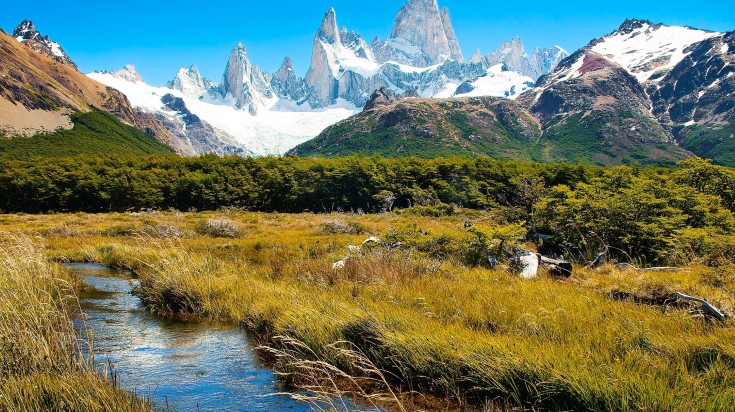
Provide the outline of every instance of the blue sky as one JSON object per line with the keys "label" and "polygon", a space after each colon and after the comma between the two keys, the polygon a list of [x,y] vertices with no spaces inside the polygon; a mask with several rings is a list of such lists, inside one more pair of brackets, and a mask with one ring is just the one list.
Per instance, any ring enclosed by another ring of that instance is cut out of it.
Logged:
{"label": "blue sky", "polygon": [[[331,7],[335,7],[339,25],[358,32],[370,43],[376,34],[383,38],[389,37],[395,15],[405,0],[365,1],[345,0],[281,1],[186,1],[128,0],[120,2],[77,0],[65,2],[37,0],[32,2],[6,2],[0,15],[0,27],[10,32],[24,18],[33,20],[39,30],[61,44],[84,72],[105,69],[117,69],[127,64],[134,64],[143,78],[151,84],[160,85],[173,78],[179,67],[196,64],[205,76],[219,82],[231,50],[238,41],[245,44],[252,62],[271,72],[278,69],[284,56],[290,56],[299,75],[303,76],[309,65],[313,37],[324,13]],[[449,7],[454,27],[466,58],[478,48],[489,53],[503,41],[519,35],[528,49],[558,45],[572,52],[592,39],[614,31],[626,17],[642,18],[671,25],[685,25],[719,31],[735,30],[735,9],[730,1],[710,0],[705,7],[693,6],[690,1],[644,1],[618,0],[610,2],[568,0],[564,1],[488,1],[440,0],[439,5]]]}

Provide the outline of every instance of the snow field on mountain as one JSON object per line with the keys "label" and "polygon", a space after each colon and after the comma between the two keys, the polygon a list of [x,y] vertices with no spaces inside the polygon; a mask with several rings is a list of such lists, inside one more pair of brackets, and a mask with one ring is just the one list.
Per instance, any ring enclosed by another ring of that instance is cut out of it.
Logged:
{"label": "snow field on mountain", "polygon": [[327,127],[344,119],[359,111],[342,101],[333,107],[318,111],[287,111],[273,110],[278,100],[274,99],[269,100],[256,117],[245,111],[236,109],[225,102],[221,104],[198,100],[168,88],[151,86],[141,82],[132,82],[121,79],[110,73],[90,73],[88,76],[102,83],[119,90],[127,96],[133,106],[138,107],[148,112],[165,114],[173,117],[176,112],[165,109],[160,99],[167,93],[182,98],[190,111],[216,128],[229,134],[251,152],[258,155],[281,154],[293,147],[314,137]]}
{"label": "snow field on mountain", "polygon": [[505,96],[506,91],[515,91],[506,97],[514,99],[523,92],[531,88],[530,84],[535,84],[534,80],[512,71],[502,71],[502,65],[497,65],[488,69],[486,76],[481,77],[470,84],[475,88],[467,94],[458,94],[457,97],[472,97],[493,96],[500,97]]}
{"label": "snow field on mountain", "polygon": [[653,26],[645,23],[643,26],[634,30],[627,34],[618,33],[614,35],[605,37],[603,41],[592,47],[592,51],[599,53],[622,66],[642,83],[649,80],[656,72],[671,69],[688,55],[686,48],[693,44],[721,34],[684,27],[672,26]]}

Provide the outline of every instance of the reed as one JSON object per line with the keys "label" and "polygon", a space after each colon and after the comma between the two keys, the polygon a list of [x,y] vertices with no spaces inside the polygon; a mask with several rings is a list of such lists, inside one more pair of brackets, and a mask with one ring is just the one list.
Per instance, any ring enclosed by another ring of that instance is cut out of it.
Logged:
{"label": "reed", "polygon": [[16,233],[0,233],[0,410],[17,411],[45,411],[49,410],[84,411],[150,411],[150,403],[138,399],[116,388],[94,369],[90,336],[84,336],[75,328],[70,314],[80,313],[76,293],[79,283],[57,264],[49,263],[44,251],[35,240],[27,235]]}

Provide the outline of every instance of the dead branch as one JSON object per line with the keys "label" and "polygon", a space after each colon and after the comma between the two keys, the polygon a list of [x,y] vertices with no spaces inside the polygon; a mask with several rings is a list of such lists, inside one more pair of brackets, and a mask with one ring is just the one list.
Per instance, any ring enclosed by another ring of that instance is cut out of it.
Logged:
{"label": "dead branch", "polygon": [[725,321],[726,315],[718,309],[703,299],[697,298],[690,296],[677,292],[676,297],[683,300],[699,303],[706,312],[720,321]]}

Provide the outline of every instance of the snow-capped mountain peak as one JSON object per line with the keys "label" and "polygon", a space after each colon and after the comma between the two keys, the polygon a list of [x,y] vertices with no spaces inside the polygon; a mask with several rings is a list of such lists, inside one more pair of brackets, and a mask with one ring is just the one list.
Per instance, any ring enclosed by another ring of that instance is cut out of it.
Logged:
{"label": "snow-capped mountain peak", "polygon": [[181,67],[174,80],[167,83],[167,87],[180,92],[185,95],[193,98],[202,99],[216,95],[218,86],[210,80],[202,77],[198,69],[195,65],[191,65],[189,68]]}
{"label": "snow-capped mountain peak", "polygon": [[316,35],[323,41],[330,44],[335,44],[339,42],[340,38],[337,23],[336,17],[336,13],[334,8],[330,8],[325,14],[322,21],[321,25]]}
{"label": "snow-capped mountain peak", "polygon": [[490,54],[483,56],[478,49],[469,61],[473,64],[482,64],[486,70],[501,63],[508,70],[517,72],[526,77],[530,78],[534,81],[543,75],[549,73],[564,59],[570,55],[560,47],[556,46],[550,49],[540,49],[536,48],[531,56],[528,55],[520,38],[517,36],[510,41],[502,42],[499,48]]}
{"label": "snow-capped mountain peak", "polygon": [[238,43],[232,51],[223,76],[222,85],[222,89],[225,99],[229,99],[233,100],[234,108],[248,110],[252,115],[256,115],[261,107],[267,105],[267,100],[274,98],[270,83],[271,77],[263,72],[255,65],[251,64],[245,47],[242,43]]}
{"label": "snow-capped mountain peak", "polygon": [[33,22],[29,20],[24,20],[16,27],[13,33],[13,37],[20,42],[38,37],[40,37],[40,33],[37,31]]}
{"label": "snow-capped mountain peak", "polygon": [[111,73],[114,77],[133,83],[145,83],[144,81],[137,71],[134,65],[129,64],[122,69]]}
{"label": "snow-capped mountain peak", "polygon": [[480,49],[476,49],[475,53],[472,56],[468,61],[469,63],[474,64],[481,64],[483,61],[483,57],[481,53]]}
{"label": "snow-capped mountain peak", "polygon": [[24,20],[13,30],[13,37],[20,42],[25,44],[33,49],[37,52],[76,69],[78,69],[76,65],[66,53],[59,43],[53,41],[47,36],[43,36],[36,28],[33,22],[29,20]]}

